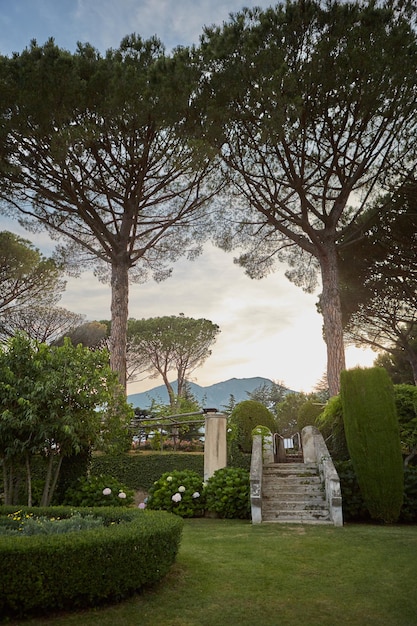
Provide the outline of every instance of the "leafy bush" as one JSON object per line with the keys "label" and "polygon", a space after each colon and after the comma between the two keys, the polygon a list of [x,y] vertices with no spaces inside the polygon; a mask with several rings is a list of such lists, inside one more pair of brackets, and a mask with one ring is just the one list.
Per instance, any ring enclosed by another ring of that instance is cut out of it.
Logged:
{"label": "leafy bush", "polygon": [[404,498],[400,516],[400,521],[410,523],[417,523],[417,467],[413,466],[407,466],[404,471]]}
{"label": "leafy bush", "polygon": [[277,428],[273,414],[261,403],[253,400],[247,400],[238,403],[231,413],[229,420],[229,439],[231,444],[236,444],[238,448],[245,453],[250,453],[252,449],[252,431],[257,426],[266,426],[273,434]]}
{"label": "leafy bush", "polygon": [[193,454],[183,453],[144,453],[140,452],[133,454],[93,456],[91,464],[91,475],[96,476],[103,474],[113,476],[133,490],[143,489],[148,491],[164,472],[191,470],[199,474],[202,481],[204,473],[204,455],[200,453]]}
{"label": "leafy bush", "polygon": [[[340,480],[342,496],[343,516],[346,521],[369,521],[370,516],[361,493],[356,475],[353,468],[352,462],[348,460],[349,461],[337,462],[335,464]],[[404,499],[400,514],[399,521],[407,523],[417,523],[417,467],[409,467],[404,468]]]}
{"label": "leafy bush", "polygon": [[[37,535],[30,537],[0,536],[0,585],[2,592],[0,599],[0,615],[5,616],[21,617],[40,612],[48,613],[57,609],[75,609],[88,606],[96,606],[101,602],[120,600],[138,590],[146,584],[158,582],[165,576],[174,562],[179,548],[183,523],[179,517],[160,511],[141,511],[134,509],[104,508],[79,509],[79,515],[93,515],[103,519],[103,525],[95,529],[56,535]],[[54,507],[49,509],[22,509],[22,514],[31,513],[38,516],[69,517],[73,511],[70,507]],[[3,518],[15,511],[12,507],[1,507],[0,514]]]}
{"label": "leafy bush", "polygon": [[330,454],[334,460],[345,461],[349,459],[349,454],[346,441],[343,418],[343,411],[341,397],[338,395],[330,398],[322,411],[316,420],[316,424],[324,438]]}
{"label": "leafy bush", "polygon": [[351,460],[335,462],[335,466],[339,476],[342,496],[343,517],[345,521],[365,521],[369,520],[369,513],[360,490],[358,482]]}
{"label": "leafy bush", "polygon": [[249,472],[241,468],[226,467],[218,470],[209,478],[205,489],[206,507],[207,511],[214,512],[221,518],[238,519],[248,519],[250,516],[250,485]]}
{"label": "leafy bush", "polygon": [[65,494],[64,503],[66,505],[87,507],[88,506],[128,506],[132,504],[134,494],[132,490],[123,485],[115,478],[108,476],[101,475],[97,476],[83,477],[78,480],[75,487],[69,488]]}
{"label": "leafy bush", "polygon": [[150,490],[147,505],[148,508],[156,510],[163,510],[171,512],[182,517],[195,517],[203,514],[204,508],[204,496],[202,479],[200,475],[190,470],[173,471],[164,473],[154,484]]}
{"label": "leafy bush", "polygon": [[346,437],[351,458],[363,497],[372,519],[390,523],[395,522],[399,516],[403,499],[403,467],[398,422],[394,398],[393,386],[385,369],[375,368],[344,370],[341,374],[341,395]]}

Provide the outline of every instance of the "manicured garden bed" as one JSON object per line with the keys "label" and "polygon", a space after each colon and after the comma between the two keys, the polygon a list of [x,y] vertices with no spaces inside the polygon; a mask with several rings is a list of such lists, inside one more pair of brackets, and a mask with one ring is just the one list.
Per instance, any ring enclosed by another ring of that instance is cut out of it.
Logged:
{"label": "manicured garden bed", "polygon": [[[176,559],[180,543],[183,521],[179,517],[163,511],[144,511],[129,509],[100,507],[76,510],[80,515],[93,516],[102,520],[102,525],[86,530],[75,530],[61,534],[35,534],[28,536],[17,533],[0,535],[0,586],[2,590],[0,598],[0,615],[5,616],[21,616],[58,609],[80,608],[127,597],[147,584],[157,582],[165,576]],[[51,518],[58,524],[61,519],[70,517],[74,512],[72,507],[32,508],[0,507],[0,520],[2,527],[7,526],[10,519],[12,530],[19,516],[25,521],[25,516]]]}

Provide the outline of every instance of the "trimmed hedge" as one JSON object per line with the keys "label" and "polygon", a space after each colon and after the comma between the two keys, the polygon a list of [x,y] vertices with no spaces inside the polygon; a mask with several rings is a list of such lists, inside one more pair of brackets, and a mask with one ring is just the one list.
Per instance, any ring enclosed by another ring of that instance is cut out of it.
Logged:
{"label": "trimmed hedge", "polygon": [[[361,493],[356,475],[353,468],[352,461],[347,461],[335,462],[341,485],[343,513],[343,517],[346,522],[370,522],[370,515]],[[404,498],[399,518],[399,523],[417,523],[417,466],[409,466],[404,469]]]}
{"label": "trimmed hedge", "polygon": [[[157,582],[165,576],[174,562],[179,548],[183,523],[182,518],[163,511],[141,511],[136,509],[100,508],[76,509],[80,514],[93,515],[103,519],[103,526],[97,529],[73,532],[59,535],[37,535],[21,537],[0,536],[0,579],[2,591],[0,599],[0,612],[2,616],[21,617],[58,609],[77,609],[127,597],[145,585]],[[68,507],[51,507],[47,508],[22,508],[21,511],[40,516],[68,518],[75,509]],[[0,517],[16,512],[16,507],[0,507]]]}
{"label": "trimmed hedge", "polygon": [[193,454],[185,453],[145,453],[141,452],[133,455],[128,454],[113,456],[93,456],[91,464],[91,475],[109,475],[115,478],[128,487],[135,490],[143,489],[148,491],[153,485],[164,473],[174,471],[191,470],[204,477],[204,453]]}

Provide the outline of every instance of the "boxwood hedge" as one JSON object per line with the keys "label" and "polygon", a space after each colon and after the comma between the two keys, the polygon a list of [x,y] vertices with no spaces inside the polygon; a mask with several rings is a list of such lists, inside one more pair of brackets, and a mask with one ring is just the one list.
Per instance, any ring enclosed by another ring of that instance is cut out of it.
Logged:
{"label": "boxwood hedge", "polygon": [[[156,582],[166,575],[175,560],[179,548],[183,522],[181,518],[164,511],[144,511],[129,509],[100,507],[76,510],[83,515],[94,515],[103,519],[103,525],[96,529],[57,535],[9,536],[0,536],[0,585],[2,592],[0,599],[0,615],[5,616],[21,617],[58,609],[76,609],[126,597],[147,584]],[[61,518],[70,516],[74,509],[67,507],[21,509],[22,513]],[[0,508],[0,517],[16,512],[16,507],[4,507]]]}
{"label": "boxwood hedge", "polygon": [[93,456],[91,463],[91,475],[99,475],[103,474],[113,476],[130,488],[136,490],[143,489],[147,491],[151,488],[155,481],[159,479],[163,473],[175,470],[190,470],[194,471],[203,477],[204,471],[204,454],[200,453],[145,453],[141,452],[136,454],[126,454],[115,456]]}

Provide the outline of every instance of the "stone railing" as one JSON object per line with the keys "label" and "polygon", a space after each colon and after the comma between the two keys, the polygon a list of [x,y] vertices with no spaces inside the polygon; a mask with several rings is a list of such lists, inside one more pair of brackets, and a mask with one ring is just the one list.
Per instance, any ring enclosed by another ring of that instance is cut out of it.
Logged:
{"label": "stone railing", "polygon": [[254,435],[252,442],[252,452],[250,472],[250,491],[251,511],[252,523],[262,523],[262,484],[263,462],[263,439],[262,435]]}
{"label": "stone railing", "polygon": [[332,521],[335,526],[343,526],[342,500],[339,476],[336,470],[323,437],[317,428],[313,426],[306,426],[301,433],[304,463],[317,463],[321,479],[325,489],[326,500],[329,506],[330,516]]}

